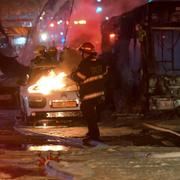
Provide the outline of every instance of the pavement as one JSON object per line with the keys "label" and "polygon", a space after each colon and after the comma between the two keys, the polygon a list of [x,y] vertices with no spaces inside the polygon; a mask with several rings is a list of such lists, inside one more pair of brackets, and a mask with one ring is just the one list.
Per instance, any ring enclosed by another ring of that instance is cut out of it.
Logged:
{"label": "pavement", "polygon": [[[67,180],[71,179],[76,180],[98,180],[100,179],[111,180],[111,179],[116,180],[122,179],[123,180],[140,180],[138,179],[147,180],[159,180],[164,179],[179,180],[180,170],[180,152],[179,148],[151,147],[140,147],[128,146],[124,147],[116,146],[112,146],[110,147],[93,148],[75,149],[70,149],[67,151],[58,152],[59,158],[48,158],[48,152],[43,152],[40,158],[39,152],[35,151],[34,152],[28,151],[11,151],[5,150],[0,152],[0,179],[26,179],[30,180],[49,179],[56,179]],[[44,163],[40,164],[40,160],[43,156],[46,160]],[[57,156],[57,152],[52,152],[51,156]]]}
{"label": "pavement", "polygon": [[[47,144],[44,140],[42,144],[32,144],[24,142],[19,148],[13,150],[11,146],[0,146],[0,179],[27,179],[31,180],[42,179],[79,180],[97,180],[101,179],[110,180],[120,180],[118,179],[127,180],[160,180],[162,179],[179,180],[180,170],[180,150],[173,140],[176,136],[179,142],[178,132],[179,130],[179,118],[169,119],[157,119],[147,119],[144,123],[144,117],[133,116],[129,117],[123,116],[118,116],[111,121],[107,120],[99,123],[101,134],[105,144],[101,144],[95,147],[82,146],[82,138],[88,129],[84,126],[78,126],[40,127],[27,127],[19,125],[15,127],[16,131],[22,134],[26,137],[42,137],[46,138]],[[168,133],[174,136],[169,139],[166,139]],[[166,132],[163,135],[158,132]],[[145,125],[153,125],[148,127]],[[178,134],[173,134],[174,131]]]}

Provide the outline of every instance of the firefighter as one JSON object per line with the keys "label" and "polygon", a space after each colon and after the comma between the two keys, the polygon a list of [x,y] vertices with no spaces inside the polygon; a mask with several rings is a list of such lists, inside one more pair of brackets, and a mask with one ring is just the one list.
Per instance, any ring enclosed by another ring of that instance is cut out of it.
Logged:
{"label": "firefighter", "polygon": [[81,110],[83,114],[83,117],[87,123],[88,127],[88,131],[83,141],[84,144],[89,143],[91,140],[100,141],[100,134],[98,126],[98,123],[100,116],[99,106],[103,103],[105,95],[105,88],[104,88],[106,76],[108,72],[106,65],[102,63],[100,59],[97,58],[97,52],[96,54],[94,45],[89,42],[85,42],[80,46],[79,50],[82,56],[82,60],[73,76],[74,80],[79,83],[80,90],[79,90],[81,101]]}
{"label": "firefighter", "polygon": [[52,62],[57,62],[58,60],[58,52],[57,48],[53,46],[54,47],[50,47],[47,52],[48,53],[49,61]]}
{"label": "firefighter", "polygon": [[46,46],[42,45],[38,45],[40,46],[37,46],[34,52],[35,56],[35,58],[31,60],[31,62],[32,66],[38,64],[45,63],[47,60],[47,50]]}

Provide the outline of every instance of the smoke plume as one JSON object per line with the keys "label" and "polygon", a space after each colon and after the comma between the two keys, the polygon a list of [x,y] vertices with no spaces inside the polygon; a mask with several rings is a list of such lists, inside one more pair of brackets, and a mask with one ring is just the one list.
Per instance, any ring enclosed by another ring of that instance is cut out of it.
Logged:
{"label": "smoke plume", "polygon": [[[99,4],[94,0],[87,0],[89,1],[81,0],[75,0],[72,16],[71,14],[71,20],[68,31],[67,40],[67,45],[74,48],[80,47],[78,46],[85,41],[89,41],[93,43],[99,53],[101,50],[101,35],[100,30],[101,22],[105,20],[105,18],[119,15],[127,11],[144,3],[145,3],[145,0],[102,0],[102,5],[103,9],[102,13],[96,13],[96,8]],[[86,20],[88,24],[84,25],[75,25],[72,23],[76,20]]]}

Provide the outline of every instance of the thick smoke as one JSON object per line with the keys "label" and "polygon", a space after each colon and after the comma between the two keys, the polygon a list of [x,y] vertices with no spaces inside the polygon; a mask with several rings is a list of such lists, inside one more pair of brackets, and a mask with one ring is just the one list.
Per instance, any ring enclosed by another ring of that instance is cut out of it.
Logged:
{"label": "thick smoke", "polygon": [[[102,0],[103,10],[103,12],[98,14],[96,12],[96,8],[99,4],[94,0],[87,0],[89,1],[81,0],[75,0],[74,9],[72,15],[67,37],[67,45],[71,47],[76,48],[83,42],[85,41],[89,41],[93,43],[96,47],[97,51],[100,52],[101,50],[101,35],[100,30],[101,22],[105,20],[105,17],[109,17],[109,18],[113,16],[119,15],[131,9],[144,3],[146,2],[143,0]],[[74,20],[82,20],[80,19],[84,19],[88,22],[87,23],[86,25],[75,25],[73,24]]]}

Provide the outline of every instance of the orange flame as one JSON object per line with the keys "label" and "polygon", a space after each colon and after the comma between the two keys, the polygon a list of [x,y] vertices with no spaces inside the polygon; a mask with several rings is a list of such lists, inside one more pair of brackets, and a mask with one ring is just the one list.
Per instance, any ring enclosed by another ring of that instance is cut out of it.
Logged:
{"label": "orange flame", "polygon": [[43,76],[34,84],[28,88],[28,92],[31,93],[40,93],[46,95],[50,94],[53,91],[61,90],[62,88],[66,86],[65,82],[64,81],[64,77],[67,75],[63,72],[57,74],[52,70],[51,70],[48,75],[49,76]]}

